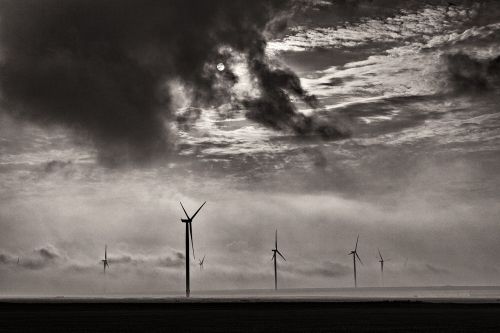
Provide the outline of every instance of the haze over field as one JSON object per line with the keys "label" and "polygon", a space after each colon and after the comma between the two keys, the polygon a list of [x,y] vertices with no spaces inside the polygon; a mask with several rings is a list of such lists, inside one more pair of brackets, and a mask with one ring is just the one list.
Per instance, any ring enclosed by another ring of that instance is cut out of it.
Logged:
{"label": "haze over field", "polygon": [[[288,261],[279,263],[279,283],[282,288],[352,287],[352,259],[348,254],[360,233],[359,254],[364,264],[358,266],[358,286],[380,286],[377,247],[389,259],[384,266],[385,286],[460,285],[498,285],[500,281],[500,189],[500,4],[496,1],[333,1],[221,1],[208,5],[203,1],[172,1],[167,4],[129,0],[113,6],[84,1],[2,1],[0,8],[0,294],[27,294],[102,293],[104,282],[100,260],[108,243],[107,290],[122,294],[184,289],[184,228],[179,200],[191,211],[208,201],[193,224],[196,261],[192,262],[192,290],[272,288],[274,276],[271,260],[275,229],[279,230],[280,249]],[[196,262],[205,255],[204,271],[200,271]]]}

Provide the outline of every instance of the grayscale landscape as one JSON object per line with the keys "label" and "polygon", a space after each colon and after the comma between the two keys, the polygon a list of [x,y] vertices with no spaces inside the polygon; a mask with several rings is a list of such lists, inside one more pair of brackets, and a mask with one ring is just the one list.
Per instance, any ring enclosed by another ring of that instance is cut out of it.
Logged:
{"label": "grayscale landscape", "polygon": [[[138,331],[163,331],[167,322],[175,320],[173,331],[268,331],[272,328],[293,331],[497,331],[500,326],[500,217],[500,2],[495,0],[420,1],[414,0],[143,0],[101,1],[81,0],[0,0],[0,329],[19,331],[48,329],[54,331]],[[73,311],[68,317],[86,325],[65,327],[65,311]],[[368,319],[351,321],[357,308]],[[216,320],[229,319],[225,328],[212,325]],[[302,325],[290,314],[305,312]],[[276,315],[260,317],[259,309],[267,309]],[[188,311],[199,311],[199,319],[189,318]],[[417,322],[412,320],[414,311],[423,311]]]}

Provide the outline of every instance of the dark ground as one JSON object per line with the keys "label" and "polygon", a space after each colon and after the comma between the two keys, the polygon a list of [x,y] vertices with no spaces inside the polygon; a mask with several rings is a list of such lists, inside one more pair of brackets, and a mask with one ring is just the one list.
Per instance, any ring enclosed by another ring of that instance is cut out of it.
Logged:
{"label": "dark ground", "polygon": [[36,332],[40,331],[59,332],[135,332],[139,331],[152,332],[270,332],[279,330],[285,332],[500,332],[500,304],[461,304],[396,301],[376,302],[258,302],[252,301],[226,302],[121,302],[117,301],[95,302],[52,301],[48,302],[5,302],[0,302],[0,332]]}

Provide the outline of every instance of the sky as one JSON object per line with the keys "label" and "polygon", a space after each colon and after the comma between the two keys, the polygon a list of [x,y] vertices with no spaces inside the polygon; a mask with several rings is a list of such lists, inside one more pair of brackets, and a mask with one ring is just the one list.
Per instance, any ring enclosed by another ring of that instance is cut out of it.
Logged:
{"label": "sky", "polygon": [[[276,228],[279,248],[287,260],[278,262],[280,288],[337,288],[353,286],[351,250],[359,233],[358,286],[381,286],[378,249],[384,254],[385,286],[472,285],[499,285],[500,271],[497,255],[500,251],[500,112],[500,4],[496,1],[395,1],[387,0],[218,2],[208,7],[203,1],[139,2],[131,1],[95,5],[88,1],[3,1],[0,9],[0,295],[53,295],[118,293],[123,294],[157,294],[184,289],[184,230],[180,200],[190,213],[207,201],[193,223],[192,290],[273,288],[274,278],[271,258]],[[106,243],[110,266],[104,278],[101,265]],[[206,255],[203,271],[196,263]]]}

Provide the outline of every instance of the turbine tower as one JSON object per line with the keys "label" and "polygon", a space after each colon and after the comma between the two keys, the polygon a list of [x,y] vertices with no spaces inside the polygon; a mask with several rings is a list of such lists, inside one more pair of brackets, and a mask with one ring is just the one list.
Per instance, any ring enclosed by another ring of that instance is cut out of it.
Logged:
{"label": "turbine tower", "polygon": [[105,245],[105,250],[104,259],[100,261],[103,263],[104,275],[106,272],[106,267],[109,267],[109,265],[107,257],[107,245]]}
{"label": "turbine tower", "polygon": [[277,258],[276,254],[280,254],[278,255],[281,256],[282,259],[286,261],[286,260],[283,255],[282,255],[278,249],[277,242],[277,231],[276,229],[275,238],[275,248],[273,249],[272,250],[273,253],[272,260],[274,260],[274,268],[275,286],[275,290],[277,290]]}
{"label": "turbine tower", "polygon": [[379,260],[381,267],[381,281],[383,287],[384,285],[384,276],[383,272],[384,266],[384,260],[379,249],[378,248]]}
{"label": "turbine tower", "polygon": [[205,257],[204,255],[203,259],[199,260],[200,271],[201,270],[205,267],[203,266],[204,264]]}
{"label": "turbine tower", "polygon": [[204,205],[205,205],[206,201],[205,201],[191,217],[187,213],[182,203],[180,203],[183,210],[187,218],[185,219],[181,218],[181,222],[185,223],[186,227],[185,239],[186,249],[186,297],[190,297],[190,270],[189,263],[190,265],[189,248],[189,243],[191,238],[191,242],[193,253],[193,258],[195,258],[194,249],[193,237],[192,232],[192,222],[195,217]]}
{"label": "turbine tower", "polygon": [[348,254],[353,256],[354,280],[354,285],[356,289],[357,287],[357,279],[356,262],[356,258],[358,259],[361,264],[363,264],[358,254],[357,249],[359,238],[359,234],[358,234],[356,242],[355,249]]}

